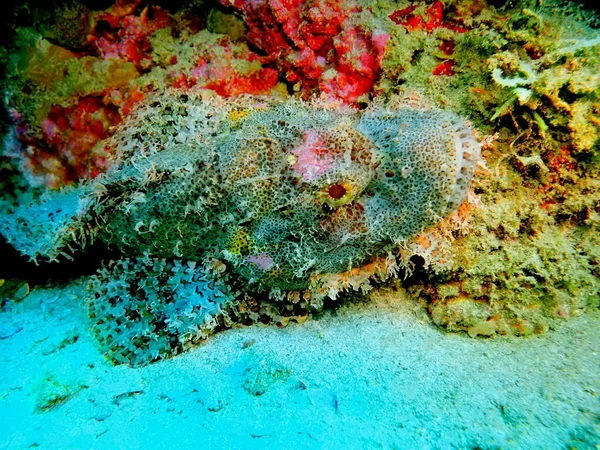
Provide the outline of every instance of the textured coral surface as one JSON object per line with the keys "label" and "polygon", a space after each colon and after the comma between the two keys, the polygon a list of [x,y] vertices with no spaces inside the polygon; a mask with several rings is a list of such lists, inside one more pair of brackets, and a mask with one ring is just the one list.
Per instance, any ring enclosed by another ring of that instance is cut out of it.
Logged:
{"label": "textured coral surface", "polygon": [[360,99],[366,100],[381,72],[381,64],[389,35],[380,29],[366,30],[355,18],[362,9],[354,0],[341,2],[329,0],[310,1],[294,0],[286,2],[275,0],[262,0],[254,2],[235,0],[219,0],[223,5],[230,6],[242,12],[248,29],[247,37],[248,41],[267,54],[267,58],[273,60],[289,82],[296,84],[294,89],[309,95],[316,87],[329,98],[354,103]]}

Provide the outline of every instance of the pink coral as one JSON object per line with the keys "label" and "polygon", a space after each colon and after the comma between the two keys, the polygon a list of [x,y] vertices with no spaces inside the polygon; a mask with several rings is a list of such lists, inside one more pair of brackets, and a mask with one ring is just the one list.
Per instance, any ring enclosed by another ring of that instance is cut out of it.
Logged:
{"label": "pink coral", "polygon": [[174,86],[179,87],[191,87],[197,85],[204,88],[213,90],[223,97],[235,96],[246,93],[253,94],[266,94],[276,86],[278,81],[278,73],[275,69],[262,67],[259,56],[247,48],[247,46],[233,43],[225,37],[215,45],[206,49],[196,63],[196,65],[188,75],[182,74],[175,77]]}
{"label": "pink coral", "polygon": [[371,92],[380,74],[381,63],[389,36],[381,31],[370,32],[350,23],[350,17],[361,10],[353,0],[342,2],[327,0],[257,0],[249,2],[240,0],[220,0],[222,4],[233,7],[243,13],[249,30],[247,36],[248,41],[268,54],[265,61],[274,62],[290,82],[296,83],[306,97],[316,90],[325,93],[329,98],[340,100],[346,103],[355,103],[364,95]]}

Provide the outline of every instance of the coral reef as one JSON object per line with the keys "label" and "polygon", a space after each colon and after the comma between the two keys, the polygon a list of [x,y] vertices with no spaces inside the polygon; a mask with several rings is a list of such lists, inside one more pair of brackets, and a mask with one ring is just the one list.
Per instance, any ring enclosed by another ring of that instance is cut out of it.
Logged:
{"label": "coral reef", "polygon": [[[433,1],[293,0],[218,0],[209,8],[192,5],[172,10],[139,0],[119,2],[100,12],[74,2],[37,11],[30,22],[16,26],[3,84],[8,122],[2,157],[3,210],[0,231],[13,246],[32,258],[59,260],[100,241],[122,253],[124,258],[103,271],[94,283],[95,333],[114,333],[101,344],[114,361],[140,364],[179,352],[220,326],[270,320],[281,325],[298,320],[344,291],[367,292],[377,283],[402,274],[413,297],[426,305],[435,324],[475,336],[539,333],[586,309],[598,307],[600,296],[600,154],[600,69],[598,19],[589,12],[565,2],[522,0],[496,8],[482,0]],[[175,267],[184,267],[187,274],[180,286],[222,292],[216,321],[206,326],[204,306],[192,305],[170,285]],[[143,322],[129,310],[125,329],[117,317],[125,305],[106,288],[127,278],[130,303],[146,314]],[[165,288],[148,285],[145,276],[158,263]],[[172,310],[173,304],[192,310],[185,318]],[[124,342],[134,326],[138,345]],[[147,295],[163,299],[145,307]]]}
{"label": "coral reef", "polygon": [[3,154],[12,158],[33,185],[56,188],[82,180],[94,178],[106,170],[106,161],[110,156],[107,150],[95,144],[111,135],[136,104],[150,91],[167,86],[196,90],[211,89],[224,96],[240,95],[245,93],[284,96],[285,90],[278,83],[278,73],[272,68],[263,68],[260,58],[243,43],[232,42],[227,36],[211,34],[205,30],[195,33],[185,25],[185,18],[178,16],[171,18],[159,7],[145,8],[138,12],[134,4],[115,13],[115,8],[91,14],[87,38],[76,50],[57,45],[49,40],[58,25],[46,32],[48,39],[32,28],[17,28],[15,39],[15,51],[10,58],[7,71],[5,105],[12,119],[12,126],[4,140]]}
{"label": "coral reef", "polygon": [[600,197],[598,189],[598,111],[599,38],[597,17],[574,4],[525,1],[497,9],[479,1],[458,1],[447,4],[419,2],[411,5],[380,5],[372,10],[378,18],[387,17],[397,26],[384,28],[390,37],[382,64],[382,77],[379,85],[393,91],[399,86],[419,89],[431,99],[469,117],[480,129],[494,136],[484,151],[488,169],[481,171],[475,186],[478,206],[448,229],[432,230],[410,245],[411,252],[421,255],[424,266],[417,284],[411,287],[413,294],[427,304],[435,323],[453,330],[464,330],[473,335],[516,334],[521,335],[542,332],[568,317],[599,305],[597,238]]}
{"label": "coral reef", "polygon": [[248,41],[267,54],[267,60],[273,61],[289,82],[294,83],[294,90],[307,96],[316,90],[331,99],[338,99],[348,103],[366,100],[378,80],[381,70],[381,63],[389,36],[381,29],[367,30],[354,20],[362,9],[356,2],[323,0],[307,2],[299,0],[284,2],[265,0],[250,2],[235,0],[220,0],[225,6],[231,6],[242,13],[248,29],[247,36]]}
{"label": "coral reef", "polygon": [[525,110],[542,136],[552,128],[568,129],[572,149],[577,153],[591,153],[600,138],[600,76],[597,69],[600,38],[583,25],[566,30],[559,26],[559,17],[549,15],[546,11],[525,9],[521,15],[513,19],[513,28],[508,35],[516,43],[525,43],[522,49],[510,47],[493,55],[488,61],[494,83],[499,87],[507,100],[498,107],[493,118],[500,117],[519,109]]}
{"label": "coral reef", "polygon": [[[474,212],[469,234],[455,241],[453,247],[454,257],[452,266],[438,275],[430,276],[425,284],[412,290],[427,299],[434,322],[454,330],[465,330],[471,335],[483,335],[504,334],[527,335],[544,331],[558,322],[578,313],[587,308],[599,305],[600,280],[598,276],[598,254],[587,250],[597,248],[600,242],[592,226],[580,227],[557,226],[550,212],[529,201],[536,196],[530,189],[523,188],[516,192],[509,188],[496,188],[495,192],[482,197],[488,200],[486,207]],[[488,201],[491,196],[495,201]]]}

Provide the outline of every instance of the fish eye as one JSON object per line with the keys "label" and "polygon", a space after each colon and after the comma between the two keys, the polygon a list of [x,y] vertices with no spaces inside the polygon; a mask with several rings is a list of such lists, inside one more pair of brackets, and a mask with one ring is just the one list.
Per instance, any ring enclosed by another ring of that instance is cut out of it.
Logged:
{"label": "fish eye", "polygon": [[345,187],[343,185],[339,184],[333,184],[329,187],[328,191],[328,195],[333,199],[337,199],[336,200],[341,198],[345,195],[347,191]]}

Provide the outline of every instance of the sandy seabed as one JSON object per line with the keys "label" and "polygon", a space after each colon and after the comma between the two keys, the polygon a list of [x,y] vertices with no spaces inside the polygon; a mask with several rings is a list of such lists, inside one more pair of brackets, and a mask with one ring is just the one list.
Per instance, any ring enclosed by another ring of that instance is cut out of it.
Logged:
{"label": "sandy seabed", "polygon": [[101,356],[87,328],[85,306],[86,278],[64,286],[34,289],[21,303],[8,302],[0,313],[0,449],[87,449],[374,449],[600,449],[600,311],[572,318],[556,330],[531,338],[472,339],[465,335],[447,333],[431,325],[423,311],[399,292],[382,290],[373,294],[370,302],[343,306],[338,312],[283,328],[253,326],[225,331],[210,338],[206,343],[180,356],[137,369],[112,365]]}

